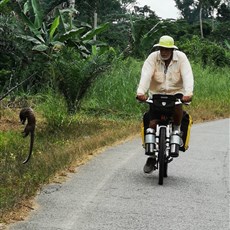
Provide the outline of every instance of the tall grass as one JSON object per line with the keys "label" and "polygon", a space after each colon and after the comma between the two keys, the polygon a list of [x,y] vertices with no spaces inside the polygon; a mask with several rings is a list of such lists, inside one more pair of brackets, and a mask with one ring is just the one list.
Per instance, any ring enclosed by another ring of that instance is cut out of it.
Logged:
{"label": "tall grass", "polygon": [[[109,72],[103,75],[94,85],[86,97],[83,104],[83,108],[90,111],[100,111],[100,115],[105,114],[112,116],[112,114],[119,114],[136,117],[140,117],[144,110],[148,109],[146,105],[140,104],[135,100],[136,90],[140,77],[141,67],[144,62],[131,59],[115,63],[113,69]],[[198,64],[192,64],[195,82],[194,87],[194,97],[190,106],[184,109],[189,110],[195,119],[196,120],[203,120],[212,119],[218,117],[225,117],[229,115],[230,82],[230,76],[229,67],[221,68],[208,67],[204,68]]]}
{"label": "tall grass", "polygon": [[193,67],[195,82],[194,94],[194,98],[190,107],[189,110],[197,120],[203,120],[219,118],[223,117],[229,117],[230,111],[230,76],[229,67],[222,68],[218,68],[210,67],[203,68],[199,65],[194,64]]}
{"label": "tall grass", "polygon": [[141,107],[137,106],[137,102],[135,98],[136,94],[136,89],[139,81],[141,69],[142,62],[138,61],[134,59],[130,58],[122,61],[121,60],[117,60],[113,63],[113,67],[110,71],[105,73],[95,83],[83,101],[82,105],[83,108],[92,112],[98,112],[102,115],[109,115],[110,117],[114,115],[127,116],[135,116],[141,113]]}

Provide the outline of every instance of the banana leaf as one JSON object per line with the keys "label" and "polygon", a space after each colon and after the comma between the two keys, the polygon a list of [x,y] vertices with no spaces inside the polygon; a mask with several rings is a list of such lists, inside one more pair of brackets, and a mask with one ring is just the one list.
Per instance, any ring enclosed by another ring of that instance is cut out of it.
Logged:
{"label": "banana leaf", "polygon": [[60,16],[56,17],[51,26],[49,35],[50,37],[50,41],[54,40],[53,39],[53,36],[56,30],[60,23],[60,19],[59,21],[60,17],[58,17]]}

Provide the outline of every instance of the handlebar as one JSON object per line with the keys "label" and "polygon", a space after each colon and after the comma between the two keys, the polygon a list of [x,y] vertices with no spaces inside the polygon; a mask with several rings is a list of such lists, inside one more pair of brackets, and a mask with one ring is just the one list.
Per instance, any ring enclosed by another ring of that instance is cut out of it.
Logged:
{"label": "handlebar", "polygon": [[[174,98],[175,102],[175,105],[179,105],[182,104],[186,105],[190,105],[191,101],[189,102],[184,102],[182,99],[183,95],[182,94],[179,94],[175,95],[171,95],[169,96],[174,96],[175,100]],[[147,103],[149,104],[153,104],[153,99],[149,97],[150,98],[148,98],[144,101],[138,101],[141,102]],[[170,95],[163,95],[157,94],[159,95],[153,95],[153,97],[157,96],[155,97],[163,96],[161,97],[168,96]],[[137,96],[136,99],[138,100]]]}
{"label": "handlebar", "polygon": [[[178,98],[177,98],[175,102],[175,105],[179,105],[182,104],[186,105],[190,105],[191,102],[185,102],[182,100]],[[151,98],[147,98],[145,102],[149,104],[153,104],[153,100]]]}

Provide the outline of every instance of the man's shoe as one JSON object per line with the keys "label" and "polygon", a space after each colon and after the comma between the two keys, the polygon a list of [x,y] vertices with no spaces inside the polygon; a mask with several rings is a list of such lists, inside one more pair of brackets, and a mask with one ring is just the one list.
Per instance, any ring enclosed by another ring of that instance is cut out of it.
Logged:
{"label": "man's shoe", "polygon": [[143,171],[146,173],[150,173],[154,170],[156,169],[156,159],[152,157],[149,157],[146,162],[145,167],[144,165]]}

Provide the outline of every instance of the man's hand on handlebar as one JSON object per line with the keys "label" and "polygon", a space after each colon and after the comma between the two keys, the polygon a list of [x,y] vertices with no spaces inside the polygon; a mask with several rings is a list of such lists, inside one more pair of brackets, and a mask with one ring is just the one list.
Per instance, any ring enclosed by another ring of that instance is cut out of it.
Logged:
{"label": "man's hand on handlebar", "polygon": [[183,96],[182,98],[182,102],[191,102],[192,100],[192,96]]}
{"label": "man's hand on handlebar", "polygon": [[148,98],[148,96],[144,95],[138,95],[137,94],[136,99],[142,102],[145,102]]}

